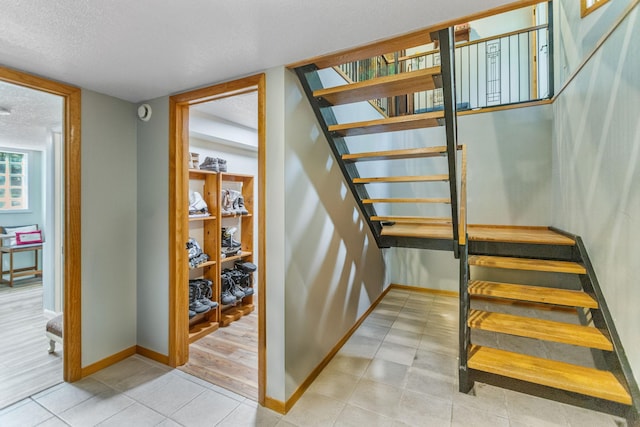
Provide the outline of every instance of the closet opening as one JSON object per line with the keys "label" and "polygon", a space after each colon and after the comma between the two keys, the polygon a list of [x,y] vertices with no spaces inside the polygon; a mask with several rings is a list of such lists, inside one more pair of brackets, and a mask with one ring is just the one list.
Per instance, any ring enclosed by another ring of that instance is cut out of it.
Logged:
{"label": "closet opening", "polygon": [[264,215],[264,74],[173,96],[170,101],[171,131],[170,176],[172,185],[170,191],[171,254],[170,277],[171,288],[169,361],[171,365],[211,383],[264,404],[265,372],[265,321],[264,298],[265,294]]}

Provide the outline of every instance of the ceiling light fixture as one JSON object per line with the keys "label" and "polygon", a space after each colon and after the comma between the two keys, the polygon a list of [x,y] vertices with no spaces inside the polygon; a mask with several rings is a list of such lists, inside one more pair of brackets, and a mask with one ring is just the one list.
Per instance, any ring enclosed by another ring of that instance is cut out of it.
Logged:
{"label": "ceiling light fixture", "polygon": [[0,116],[9,116],[11,113],[12,112],[8,109],[3,107],[0,107]]}

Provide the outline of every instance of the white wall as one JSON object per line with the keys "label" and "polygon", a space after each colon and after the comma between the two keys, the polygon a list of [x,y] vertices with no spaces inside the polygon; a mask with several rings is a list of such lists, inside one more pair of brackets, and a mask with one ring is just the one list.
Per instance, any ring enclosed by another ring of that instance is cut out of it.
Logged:
{"label": "white wall", "polygon": [[148,102],[153,112],[151,119],[147,122],[137,121],[137,313],[137,345],[168,356],[169,322],[169,213],[169,97],[163,97]]}
{"label": "white wall", "polygon": [[[640,107],[640,55],[637,48],[639,11],[637,7],[554,102],[553,199],[553,225],[582,236],[636,378],[640,381],[640,345],[637,328],[640,323],[640,311],[636,308],[640,297],[640,289],[636,284],[640,269],[637,257],[640,252],[640,193],[636,184],[640,181],[640,123],[637,118]],[[583,20],[585,28],[575,28],[575,38],[565,50],[578,47],[577,52],[582,54],[584,45],[591,38],[584,34],[592,27],[589,18],[604,20],[606,13],[597,11]],[[562,1],[558,5],[566,14],[567,22],[578,22],[579,10],[573,7],[572,2]]]}
{"label": "white wall", "polygon": [[[285,277],[285,307],[286,397],[290,396],[376,299],[387,285],[383,253],[377,246],[344,180],[295,74],[290,71],[282,72],[278,69],[273,71],[277,77],[284,79],[285,100],[284,147],[284,187],[278,190],[284,191]],[[273,87],[268,87],[268,93],[272,93]]]}
{"label": "white wall", "polygon": [[87,90],[82,90],[82,304],[82,366],[87,366],[136,344],[136,199],[137,191],[136,168],[136,118],[134,106],[127,102]]}
{"label": "white wall", "polygon": [[[551,225],[551,105],[540,106],[461,116],[458,120],[458,142],[467,145],[468,179],[468,224],[540,225],[545,226]],[[458,263],[450,252],[428,251],[392,247],[388,257],[392,283],[454,291],[458,290]],[[402,163],[397,165],[393,171],[395,175],[418,175],[420,166],[423,174],[447,173],[446,160],[429,159],[431,163]],[[396,143],[401,147],[415,145],[417,141],[434,141],[431,145],[444,144],[444,132],[442,128],[415,131],[409,136],[397,134],[404,141]],[[449,207],[421,207],[416,211],[408,212],[409,207],[394,208],[394,214],[419,214],[429,216],[451,215]],[[437,187],[433,182],[424,197],[448,197],[448,185]]]}

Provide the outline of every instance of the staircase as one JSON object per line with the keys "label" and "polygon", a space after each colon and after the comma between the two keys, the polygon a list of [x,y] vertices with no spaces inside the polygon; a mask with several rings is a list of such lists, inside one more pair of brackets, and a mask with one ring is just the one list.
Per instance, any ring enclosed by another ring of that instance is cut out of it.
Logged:
{"label": "staircase", "polygon": [[[466,226],[466,146],[458,144],[452,30],[448,29],[431,34],[440,46],[440,65],[327,88],[323,87],[321,70],[314,64],[298,67],[296,72],[345,179],[379,246],[448,250],[460,259],[460,353],[459,386],[461,392],[469,392],[475,381],[498,383],[506,387],[519,387],[527,392],[538,387],[551,398],[596,406],[603,402],[607,411],[613,403],[616,413],[636,414],[640,395],[581,240],[550,229],[500,226]],[[415,93],[442,88],[444,110],[402,115],[387,111],[372,119],[339,122],[335,108],[384,98],[389,99],[389,105],[397,105]],[[434,141],[431,145],[383,150],[367,149],[368,142],[390,132],[403,131],[444,126],[445,141]],[[360,165],[374,163],[378,170],[391,170],[390,162],[417,159],[442,162],[446,173],[397,175],[385,174],[361,176]],[[584,366],[555,356],[559,346],[582,348],[594,353],[597,366]],[[517,278],[524,274],[552,275],[555,281],[532,284],[485,278],[487,271],[509,271],[511,276]],[[545,357],[498,345],[514,337],[535,343],[534,347],[545,349]],[[393,190],[395,184],[410,184],[420,193],[414,197],[392,191],[383,195],[376,194],[376,185],[383,183]],[[572,288],[557,284],[557,275],[572,277]],[[366,142],[350,143],[350,138],[363,136],[370,135]],[[404,214],[404,206],[416,207],[417,214]],[[437,194],[435,189],[444,184],[447,188],[447,195]],[[383,55],[387,54],[366,49],[361,55]],[[424,215],[432,205],[437,215]],[[324,60],[323,67],[339,65]],[[433,188],[436,195],[425,197]],[[579,320],[563,321],[568,316]],[[420,40],[424,45],[432,40]]]}

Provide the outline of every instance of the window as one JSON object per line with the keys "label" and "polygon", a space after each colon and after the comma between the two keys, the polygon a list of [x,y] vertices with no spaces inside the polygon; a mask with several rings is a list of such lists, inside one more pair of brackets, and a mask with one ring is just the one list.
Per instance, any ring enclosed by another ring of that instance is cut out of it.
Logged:
{"label": "window", "polygon": [[23,153],[0,151],[0,211],[21,210],[28,209],[27,167],[27,155]]}
{"label": "window", "polygon": [[581,2],[581,17],[584,17],[595,10],[609,1],[610,0],[580,0]]}

